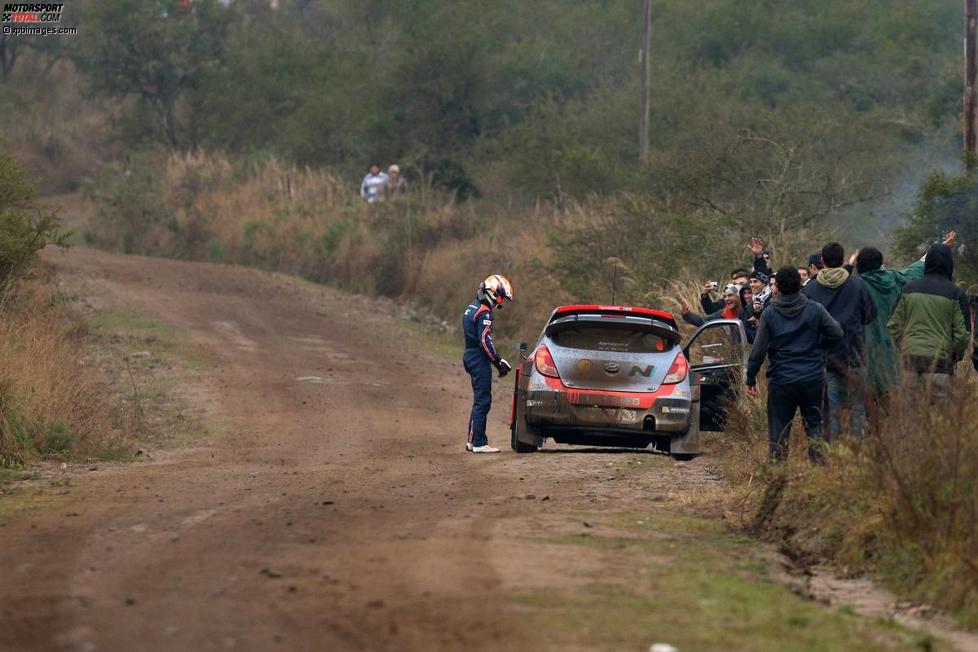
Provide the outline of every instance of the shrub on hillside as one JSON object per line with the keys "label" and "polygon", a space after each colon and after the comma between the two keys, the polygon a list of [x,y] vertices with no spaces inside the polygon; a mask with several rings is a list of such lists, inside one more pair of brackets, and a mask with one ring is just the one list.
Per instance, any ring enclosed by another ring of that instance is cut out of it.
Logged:
{"label": "shrub on hillside", "polygon": [[36,261],[38,252],[49,244],[63,244],[67,235],[61,231],[57,215],[38,206],[36,202],[36,192],[34,186],[27,181],[19,164],[9,153],[0,150],[0,293],[7,291],[19,279],[23,276]]}

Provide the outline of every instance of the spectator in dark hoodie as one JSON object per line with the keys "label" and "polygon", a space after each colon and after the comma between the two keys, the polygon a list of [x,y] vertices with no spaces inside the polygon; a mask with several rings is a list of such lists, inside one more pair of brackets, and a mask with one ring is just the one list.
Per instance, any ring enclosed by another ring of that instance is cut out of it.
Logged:
{"label": "spectator in dark hoodie", "polygon": [[756,379],[765,357],[769,358],[767,374],[768,384],[767,406],[771,459],[782,459],[786,457],[791,424],[796,412],[800,410],[809,444],[809,457],[814,461],[820,460],[819,441],[822,436],[822,399],[824,388],[825,350],[843,340],[843,330],[823,306],[801,293],[801,282],[797,269],[783,266],[777,273],[777,293],[770,305],[761,315],[753,347],[749,358],[746,383],[748,395],[757,396]]}
{"label": "spectator in dark hoodie", "polygon": [[964,357],[969,342],[970,310],[966,294],[953,283],[953,258],[951,248],[944,244],[934,244],[925,256],[923,278],[907,283],[887,327],[894,341],[901,351],[905,368],[941,392],[947,391],[956,363]]}
{"label": "spectator in dark hoodie", "polygon": [[876,307],[862,282],[843,267],[844,251],[840,243],[834,242],[823,246],[821,257],[824,267],[803,289],[804,294],[810,299],[823,305],[843,329],[844,339],[828,350],[826,381],[830,434],[840,434],[842,430],[841,410],[849,408],[849,433],[862,435],[865,426],[864,333],[864,326],[871,323],[876,315]]}
{"label": "spectator in dark hoodie", "polygon": [[[865,352],[869,394],[878,403],[893,383],[899,371],[898,356],[891,337],[887,329],[887,324],[894,311],[904,288],[909,282],[924,277],[925,256],[901,271],[883,268],[883,255],[877,248],[867,247],[858,251],[855,257],[855,267],[860,279],[864,284],[876,308],[876,317],[865,329]],[[944,240],[944,245],[951,246],[957,234],[951,230]]]}

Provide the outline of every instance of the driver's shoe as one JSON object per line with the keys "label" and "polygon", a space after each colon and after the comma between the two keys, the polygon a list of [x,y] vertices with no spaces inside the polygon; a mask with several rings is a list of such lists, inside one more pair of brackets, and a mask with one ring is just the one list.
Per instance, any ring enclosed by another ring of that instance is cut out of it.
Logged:
{"label": "driver's shoe", "polygon": [[476,446],[472,447],[471,452],[476,453],[496,453],[500,452],[500,449],[491,446],[487,444],[482,446]]}

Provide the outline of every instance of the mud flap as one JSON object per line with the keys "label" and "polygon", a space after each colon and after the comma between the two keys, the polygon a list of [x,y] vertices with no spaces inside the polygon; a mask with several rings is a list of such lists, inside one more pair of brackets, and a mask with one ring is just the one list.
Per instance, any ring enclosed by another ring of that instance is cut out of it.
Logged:
{"label": "mud flap", "polygon": [[686,432],[677,435],[671,438],[669,451],[670,455],[696,455],[701,452],[700,443],[700,416],[699,403],[693,403],[691,413],[691,418],[690,425]]}

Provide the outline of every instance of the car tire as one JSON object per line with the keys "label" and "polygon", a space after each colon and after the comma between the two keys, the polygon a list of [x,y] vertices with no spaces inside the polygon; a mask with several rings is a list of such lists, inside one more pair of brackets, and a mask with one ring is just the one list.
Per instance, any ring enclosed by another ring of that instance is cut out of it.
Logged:
{"label": "car tire", "polygon": [[513,424],[511,428],[511,447],[513,451],[519,454],[537,452],[538,446],[525,443],[522,439],[539,436],[538,430],[526,422],[525,405],[523,401],[517,400]]}

